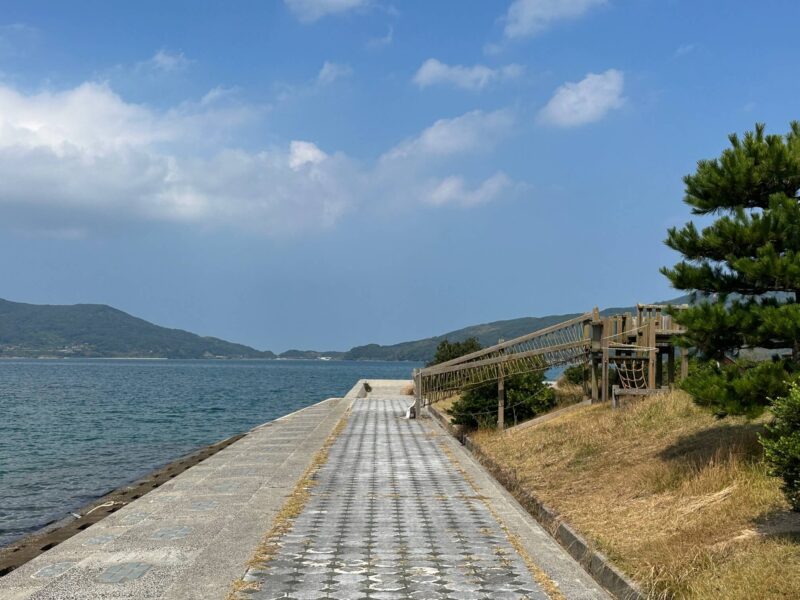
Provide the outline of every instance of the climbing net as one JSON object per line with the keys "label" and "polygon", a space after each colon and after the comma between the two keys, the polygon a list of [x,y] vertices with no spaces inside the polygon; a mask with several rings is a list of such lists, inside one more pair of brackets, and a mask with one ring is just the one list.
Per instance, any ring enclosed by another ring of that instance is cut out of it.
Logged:
{"label": "climbing net", "polygon": [[623,359],[616,359],[614,362],[618,373],[621,386],[625,389],[643,389],[647,387],[646,360],[625,358]]}
{"label": "climbing net", "polygon": [[618,375],[620,384],[623,389],[646,389],[648,386],[648,372],[650,348],[626,344],[612,344],[614,355],[609,357],[609,361],[614,364]]}

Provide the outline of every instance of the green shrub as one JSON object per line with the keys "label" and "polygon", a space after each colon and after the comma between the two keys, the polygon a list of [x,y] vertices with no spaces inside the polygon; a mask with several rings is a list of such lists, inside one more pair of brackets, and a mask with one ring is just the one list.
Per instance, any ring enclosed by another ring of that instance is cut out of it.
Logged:
{"label": "green shrub", "polygon": [[576,385],[582,385],[586,380],[590,370],[583,364],[567,367],[563,373],[563,379],[568,383]]}
{"label": "green shrub", "polygon": [[790,382],[792,378],[787,361],[777,360],[757,362],[741,360],[725,364],[719,364],[714,361],[698,362],[680,386],[691,395],[699,405],[710,407],[721,417],[729,414],[753,416],[760,414],[769,403],[768,399],[783,396],[788,392]]}
{"label": "green shrub", "polygon": [[[505,380],[506,403],[505,416],[506,423],[514,423],[528,419],[552,409],[556,403],[555,392],[544,383],[544,373],[540,371],[511,376]],[[497,423],[497,408],[498,400],[497,383],[493,381],[465,390],[448,411],[454,424],[463,425],[470,428],[481,427],[495,427]]]}
{"label": "green shrub", "polygon": [[787,395],[775,399],[772,404],[773,420],[767,427],[767,434],[761,437],[761,442],[764,447],[766,457],[771,469],[771,474],[782,478],[784,492],[794,511],[800,511],[800,386],[793,382]]}

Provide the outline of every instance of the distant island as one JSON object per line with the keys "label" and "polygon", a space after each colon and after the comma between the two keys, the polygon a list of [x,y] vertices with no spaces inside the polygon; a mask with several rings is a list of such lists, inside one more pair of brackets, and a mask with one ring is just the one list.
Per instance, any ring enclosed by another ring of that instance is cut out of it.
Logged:
{"label": "distant island", "polygon": [[[161,327],[107,305],[95,304],[60,305],[39,305],[0,300],[0,358],[19,357],[149,358],[192,359],[208,358],[233,359],[373,360],[426,362],[432,359],[438,344],[445,339],[458,342],[475,336],[483,347],[494,344],[501,338],[510,339],[539,330],[579,315],[572,313],[505,320],[471,326],[424,339],[388,345],[371,344],[355,347],[347,351],[289,350],[280,354],[226,341],[218,338],[200,336],[183,330]],[[634,307],[617,307],[604,310],[604,314],[634,311]],[[664,302],[678,304],[688,301],[686,296]]]}
{"label": "distant island", "polygon": [[275,354],[268,351],[262,352],[245,345],[228,342],[217,338],[200,336],[183,330],[161,327],[106,305],[94,304],[60,305],[39,305],[13,302],[0,299],[0,357],[18,357],[165,358],[185,359],[206,358],[276,358]]}

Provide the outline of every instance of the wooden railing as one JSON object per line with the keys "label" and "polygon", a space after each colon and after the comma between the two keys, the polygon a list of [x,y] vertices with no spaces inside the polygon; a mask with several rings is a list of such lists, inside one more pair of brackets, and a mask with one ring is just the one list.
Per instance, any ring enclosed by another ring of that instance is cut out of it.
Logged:
{"label": "wooden railing", "polygon": [[[623,385],[651,391],[664,382],[662,356],[668,356],[667,384],[675,381],[675,354],[674,337],[683,331],[664,310],[664,305],[638,304],[636,316],[629,313],[601,317],[598,309],[541,330],[429,367],[415,371],[414,377],[417,413],[425,405],[474,386],[493,381],[498,381],[498,424],[502,427],[504,399],[504,379],[509,376],[534,371],[544,371],[559,366],[586,364],[591,374],[585,385],[585,391],[594,401],[607,400],[611,391],[609,385],[609,368],[616,365],[628,372],[634,368],[637,376],[624,378]],[[681,377],[686,373],[686,352],[681,348]]]}

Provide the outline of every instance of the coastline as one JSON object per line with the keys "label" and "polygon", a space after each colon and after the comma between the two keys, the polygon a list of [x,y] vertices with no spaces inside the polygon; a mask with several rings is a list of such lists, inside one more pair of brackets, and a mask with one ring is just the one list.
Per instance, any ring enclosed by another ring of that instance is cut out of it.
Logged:
{"label": "coastline", "polygon": [[139,479],[114,489],[82,506],[59,520],[52,521],[38,529],[28,533],[4,546],[0,546],[0,578],[29,561],[117,511],[124,506],[166,483],[185,471],[201,462],[246,436],[248,432],[244,432],[200,448],[188,454],[179,457]]}

